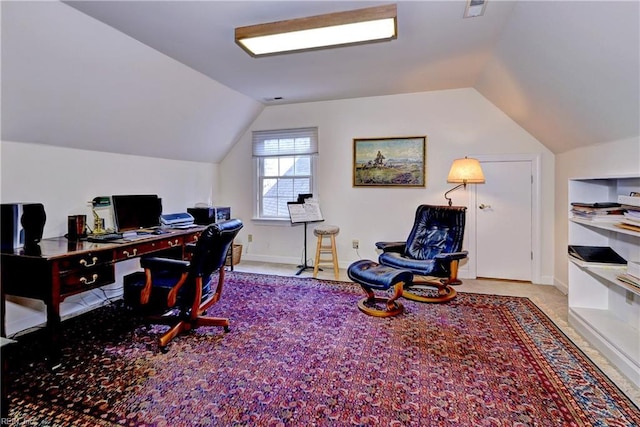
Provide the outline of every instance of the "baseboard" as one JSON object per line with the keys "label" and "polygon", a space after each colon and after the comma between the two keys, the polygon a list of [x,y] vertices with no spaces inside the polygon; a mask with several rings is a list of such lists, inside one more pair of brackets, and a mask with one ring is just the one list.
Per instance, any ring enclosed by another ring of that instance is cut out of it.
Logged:
{"label": "baseboard", "polygon": [[[298,258],[277,256],[273,256],[256,254],[243,254],[240,262],[245,261],[259,262],[273,264],[279,264],[292,265],[296,266],[301,264],[301,260]],[[357,260],[340,260],[339,258],[338,263],[340,269],[347,269],[350,264]],[[308,258],[307,263],[312,267],[315,255]],[[321,266],[326,267],[326,263]]]}
{"label": "baseboard", "polygon": [[546,285],[554,285],[554,280],[553,276],[541,276],[540,281],[541,282],[537,284]]}
{"label": "baseboard", "polygon": [[561,292],[565,295],[568,295],[568,286],[567,284],[556,279],[556,280],[553,281],[553,285]]}
{"label": "baseboard", "polygon": [[[43,302],[32,299],[8,296],[6,303],[6,322],[5,326],[7,335],[10,336],[19,335],[32,330],[45,327],[46,325],[46,307]],[[122,299],[122,287],[112,285],[108,285],[107,287],[95,289],[69,297],[60,305],[60,316],[62,321],[82,314],[117,300]]]}
{"label": "baseboard", "polygon": [[[139,269],[138,260],[134,262],[126,261],[116,266],[116,278],[115,282],[102,287],[89,290],[85,292],[67,297],[60,305],[60,316],[62,321],[85,313],[99,307],[109,304],[114,301],[122,299],[123,292],[122,283],[122,276]],[[43,301],[7,295],[6,302],[5,328],[7,336],[19,335],[46,326],[46,307]]]}
{"label": "baseboard", "polygon": [[254,254],[242,254],[242,260],[257,262],[271,263],[275,264],[279,264],[296,265],[300,264],[301,260],[297,258],[289,257],[274,256]]}

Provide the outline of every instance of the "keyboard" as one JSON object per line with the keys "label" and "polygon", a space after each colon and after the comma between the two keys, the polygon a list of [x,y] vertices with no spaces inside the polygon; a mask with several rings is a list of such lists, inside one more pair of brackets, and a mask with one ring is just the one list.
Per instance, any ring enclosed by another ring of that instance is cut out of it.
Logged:
{"label": "keyboard", "polygon": [[86,238],[90,242],[96,242],[101,243],[122,239],[123,236],[122,233],[104,233],[106,234],[90,235]]}

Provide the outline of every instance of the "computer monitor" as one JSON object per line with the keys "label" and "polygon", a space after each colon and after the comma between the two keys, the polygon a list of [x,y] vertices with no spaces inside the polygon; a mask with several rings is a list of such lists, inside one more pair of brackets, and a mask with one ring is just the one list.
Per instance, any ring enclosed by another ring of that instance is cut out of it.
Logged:
{"label": "computer monitor", "polygon": [[155,228],[160,226],[160,218],[162,211],[162,206],[161,199],[156,195],[113,195],[111,199],[114,216],[115,225],[118,232],[123,232],[141,229]]}

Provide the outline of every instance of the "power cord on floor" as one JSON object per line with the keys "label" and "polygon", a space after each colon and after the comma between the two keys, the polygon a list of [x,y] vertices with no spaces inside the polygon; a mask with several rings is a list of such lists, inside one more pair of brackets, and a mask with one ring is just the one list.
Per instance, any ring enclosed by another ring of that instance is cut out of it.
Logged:
{"label": "power cord on floor", "polygon": [[[94,295],[102,296],[105,301],[110,305],[114,303],[119,300],[122,295],[120,292],[119,294],[120,286],[113,288],[108,288],[102,287],[95,289],[92,290],[92,293],[94,293]],[[109,296],[106,291],[109,291],[118,292],[117,294],[113,296]],[[101,292],[96,292],[99,291]],[[102,295],[99,294],[101,293]]]}

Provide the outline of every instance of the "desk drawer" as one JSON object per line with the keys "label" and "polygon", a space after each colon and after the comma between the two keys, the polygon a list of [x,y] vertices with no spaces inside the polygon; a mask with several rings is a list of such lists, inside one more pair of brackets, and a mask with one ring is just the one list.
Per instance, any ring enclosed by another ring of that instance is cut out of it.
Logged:
{"label": "desk drawer", "polygon": [[177,237],[173,237],[157,241],[149,242],[140,242],[134,246],[130,246],[123,248],[119,248],[115,250],[115,256],[114,254],[115,261],[121,261],[129,258],[133,258],[159,251],[182,246],[184,242],[182,235]]}
{"label": "desk drawer", "polygon": [[115,267],[111,264],[103,264],[93,268],[83,269],[85,270],[77,269],[66,273],[60,276],[61,294],[69,294],[76,293],[113,283],[115,282]]}
{"label": "desk drawer", "polygon": [[99,251],[97,252],[91,252],[75,256],[62,259],[58,261],[59,271],[62,273],[70,270],[85,271],[93,268],[96,266],[103,264],[111,264],[112,251]]}
{"label": "desk drawer", "polygon": [[184,243],[187,244],[191,243],[195,243],[197,242],[200,235],[200,232],[196,233],[184,236]]}

